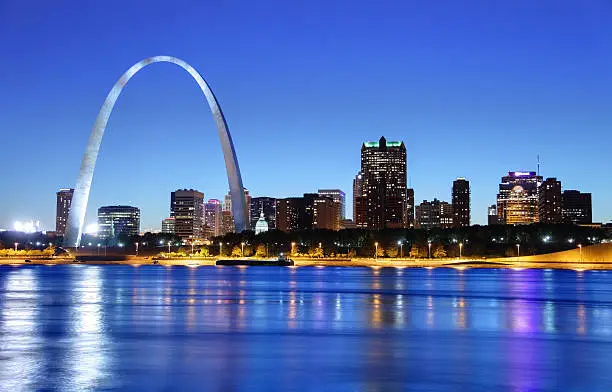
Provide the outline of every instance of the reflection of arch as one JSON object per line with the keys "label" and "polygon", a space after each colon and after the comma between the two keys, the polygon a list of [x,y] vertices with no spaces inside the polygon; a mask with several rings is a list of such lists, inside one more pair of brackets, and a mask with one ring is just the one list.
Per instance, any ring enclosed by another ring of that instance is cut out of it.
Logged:
{"label": "reflection of arch", "polygon": [[67,228],[64,240],[64,246],[71,247],[79,246],[93,175],[101,141],[110,115],[117,99],[126,83],[141,69],[150,64],[158,62],[168,62],[178,65],[190,74],[199,85],[206,98],[215,119],[224,156],[232,203],[232,213],[234,218],[236,232],[240,232],[246,229],[247,210],[242,181],[238,163],[232,140],[224,117],[220,107],[211,89],[199,73],[187,63],[179,59],[168,56],[157,56],[147,58],[135,64],[125,72],[112,88],[105,101],[96,119],[90,136],[79,172],[70,209]]}

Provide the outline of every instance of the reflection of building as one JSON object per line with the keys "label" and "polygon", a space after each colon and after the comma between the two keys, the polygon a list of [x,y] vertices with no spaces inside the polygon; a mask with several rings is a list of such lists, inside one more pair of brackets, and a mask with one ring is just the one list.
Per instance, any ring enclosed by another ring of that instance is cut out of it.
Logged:
{"label": "reflection of building", "polygon": [[171,193],[171,217],[175,217],[175,234],[182,239],[198,239],[203,237],[204,233],[204,194],[196,190],[190,189],[180,189]]}
{"label": "reflection of building", "polygon": [[268,228],[272,230],[276,228],[276,199],[271,197],[257,197],[251,199],[250,208],[250,215],[251,229],[255,231],[255,226],[262,212],[264,213],[264,216],[268,224]]}
{"label": "reflection of building", "polygon": [[219,236],[221,232],[221,221],[222,207],[221,202],[217,199],[209,199],[204,206],[204,225],[205,237],[209,238],[213,236]]}
{"label": "reflection of building", "polygon": [[562,194],[562,213],[563,221],[568,223],[583,224],[588,224],[592,223],[592,204],[591,193],[583,193],[576,190],[565,190]]}
{"label": "reflection of building", "polygon": [[470,182],[463,178],[458,178],[453,182],[452,193],[452,201],[453,227],[459,228],[460,227],[468,227],[470,224]]}
{"label": "reflection of building", "polygon": [[361,171],[359,171],[353,181],[353,220],[356,227],[367,227],[367,202],[364,197],[363,186],[363,176]]}
{"label": "reflection of building", "polygon": [[419,228],[428,229],[436,227],[448,228],[453,226],[453,220],[452,205],[434,198],[435,199],[429,203],[426,199],[420,204],[416,206],[416,227]]}
{"label": "reflection of building", "polygon": [[140,211],[138,208],[130,206],[105,206],[98,209],[98,236],[103,239],[109,239],[116,238],[121,235],[126,236],[135,236],[139,234],[140,230]]}
{"label": "reflection of building", "polygon": [[368,229],[401,228],[406,227],[406,173],[407,169],[406,162],[406,149],[403,142],[391,141],[387,142],[383,136],[378,142],[364,142],[361,149],[361,170],[363,174],[363,190],[367,205],[367,225]]}
{"label": "reflection of building", "polygon": [[345,212],[345,194],[342,190],[338,189],[319,189],[318,192],[319,196],[326,196],[331,198],[334,202],[338,203],[340,208],[339,213],[339,220],[343,220],[346,216]]}
{"label": "reflection of building", "polygon": [[408,188],[406,192],[406,227],[411,228],[415,227],[415,207],[414,188]]}
{"label": "reflection of building", "polygon": [[543,179],[534,172],[509,172],[507,176],[502,177],[501,183],[499,185],[499,192],[497,196],[497,212],[500,223],[511,224],[526,224],[538,222],[538,204],[539,202],[538,189]]}
{"label": "reflection of building", "polygon": [[174,234],[175,232],[175,218],[173,217],[168,217],[162,221],[162,233],[167,234]]}
{"label": "reflection of building", "polygon": [[554,178],[548,178],[539,186],[539,199],[538,210],[539,222],[546,223],[558,223],[562,221],[562,209],[561,186],[561,182]]}
{"label": "reflection of building", "polygon": [[494,204],[488,207],[488,225],[495,225],[500,224],[497,211],[497,206],[498,205]]}
{"label": "reflection of building", "polygon": [[266,220],[263,211],[262,213],[261,211],[260,216],[256,222],[255,227],[255,233],[256,235],[262,233],[267,232],[269,228],[268,222]]}
{"label": "reflection of building", "polygon": [[63,236],[66,230],[69,212],[74,190],[75,189],[61,189],[57,192],[56,211],[56,235]]}

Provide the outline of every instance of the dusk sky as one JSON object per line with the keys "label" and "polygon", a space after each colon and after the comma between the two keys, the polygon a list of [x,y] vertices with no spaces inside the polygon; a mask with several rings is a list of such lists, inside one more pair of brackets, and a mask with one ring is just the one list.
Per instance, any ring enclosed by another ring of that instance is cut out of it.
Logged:
{"label": "dusk sky", "polygon": [[[55,192],[61,187],[73,187],[92,125],[110,88],[131,65],[149,56],[170,55],[187,61],[207,79],[221,104],[233,138],[245,186],[253,196],[293,197],[322,188],[339,188],[347,192],[347,214],[352,215],[352,180],[359,169],[361,142],[381,138],[406,142],[409,180],[418,202],[435,198],[450,201],[452,180],[462,176],[471,181],[472,223],[486,223],[486,206],[494,203],[500,178],[510,170],[535,170],[539,153],[542,176],[559,178],[564,188],[593,193],[593,220],[600,222],[612,221],[612,187],[609,183],[612,115],[612,5],[610,1],[409,1],[199,1],[187,2],[87,1],[0,1],[0,129],[2,136],[3,191],[0,195],[0,228],[10,228],[15,220],[40,219],[44,229],[55,230]],[[101,205],[128,204],[141,208],[143,229],[159,229],[161,220],[169,215],[170,192],[178,188],[196,188],[208,198],[222,199],[228,188],[223,159],[213,117],[195,81],[177,65],[160,63],[144,69],[129,82],[118,101],[107,127],[94,177],[86,223],[96,221],[95,211]]]}

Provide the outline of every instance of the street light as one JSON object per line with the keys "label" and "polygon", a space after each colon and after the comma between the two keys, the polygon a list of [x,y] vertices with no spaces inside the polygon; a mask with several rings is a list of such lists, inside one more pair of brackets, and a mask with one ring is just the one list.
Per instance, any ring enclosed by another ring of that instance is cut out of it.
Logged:
{"label": "street light", "polygon": [[520,256],[520,244],[516,244],[517,250],[517,261],[519,260]]}
{"label": "street light", "polygon": [[223,256],[222,255],[222,242],[219,242],[219,257]]}
{"label": "street light", "polygon": [[97,254],[99,257],[100,253],[100,246],[101,246],[99,242],[97,245]]}
{"label": "street light", "polygon": [[137,242],[135,242],[136,252],[136,256],[138,256],[139,248],[139,243]]}
{"label": "street light", "polygon": [[171,242],[169,241],[167,245],[168,245],[168,253],[172,252],[171,251]]}
{"label": "street light", "polygon": [[459,257],[461,260],[462,256],[462,251],[463,243],[459,243]]}
{"label": "street light", "polygon": [[291,253],[294,254],[295,254],[295,252],[294,248],[296,244],[295,242],[291,242]]}
{"label": "street light", "polygon": [[431,258],[431,248],[432,242],[430,241],[428,241],[428,258]]}
{"label": "street light", "polygon": [[244,257],[244,247],[245,243],[243,241],[241,244],[241,255],[242,253],[241,257]]}
{"label": "street light", "polygon": [[582,252],[582,244],[578,244],[578,246],[580,254],[580,259],[581,263],[583,261]]}
{"label": "street light", "polygon": [[17,250],[19,243],[17,242],[14,243],[15,251],[16,253],[17,251]]}
{"label": "street light", "polygon": [[378,251],[377,253],[378,247],[378,242],[375,242],[375,260],[377,260],[377,255]]}
{"label": "street light", "polygon": [[194,242],[192,242],[191,245],[191,255],[193,255],[194,251]]}
{"label": "street light", "polygon": [[403,245],[402,241],[398,241],[398,245],[400,246],[400,258],[403,258]]}

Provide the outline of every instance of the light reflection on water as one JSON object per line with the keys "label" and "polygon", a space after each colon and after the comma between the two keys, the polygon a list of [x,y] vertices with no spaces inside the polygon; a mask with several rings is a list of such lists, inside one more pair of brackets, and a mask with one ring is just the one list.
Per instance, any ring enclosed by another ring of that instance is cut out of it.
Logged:
{"label": "light reflection on water", "polygon": [[39,389],[74,391],[106,389],[141,390],[276,390],[401,390],[409,387],[420,390],[455,390],[459,384],[466,390],[532,391],[549,390],[612,391],[612,376],[608,368],[612,360],[612,272],[535,270],[314,268],[226,268],[59,266],[52,268],[27,266],[0,268],[0,391],[15,391]]}

